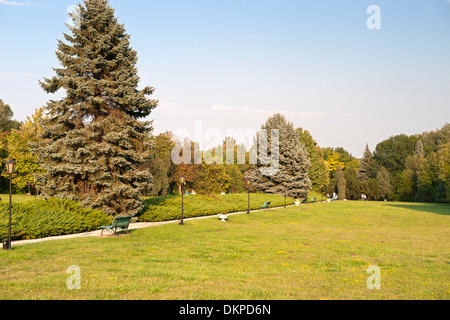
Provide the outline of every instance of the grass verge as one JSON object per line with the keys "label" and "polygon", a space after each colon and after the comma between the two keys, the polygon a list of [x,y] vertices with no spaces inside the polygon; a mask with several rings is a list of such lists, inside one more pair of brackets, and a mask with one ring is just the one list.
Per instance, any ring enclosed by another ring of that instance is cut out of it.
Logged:
{"label": "grass verge", "polygon": [[[184,226],[173,224],[133,231],[129,236],[114,238],[81,238],[15,246],[11,252],[0,252],[0,299],[196,299],[251,299],[450,299],[449,205],[346,201],[331,202],[231,216],[227,223],[215,218],[187,222]],[[367,268],[372,265],[380,266],[381,273],[381,290],[368,290],[366,282],[368,277]],[[81,290],[69,290],[66,284],[68,277],[67,268],[73,265],[79,266],[81,273]]]}

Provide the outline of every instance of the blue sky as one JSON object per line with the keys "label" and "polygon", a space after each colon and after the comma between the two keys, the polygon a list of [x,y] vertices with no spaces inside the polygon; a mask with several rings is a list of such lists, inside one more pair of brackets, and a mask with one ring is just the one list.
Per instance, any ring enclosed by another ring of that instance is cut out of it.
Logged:
{"label": "blue sky", "polygon": [[[229,129],[258,129],[274,112],[282,112],[295,126],[308,129],[321,146],[342,146],[356,156],[361,156],[367,142],[372,151],[377,143],[395,134],[411,134],[438,129],[450,120],[450,1],[446,0],[369,0],[316,0],[270,0],[110,0],[120,22],[124,23],[139,57],[138,67],[142,85],[156,87],[154,98],[161,102],[151,116],[154,121],[155,133],[182,128],[193,132],[195,122],[202,121],[204,130],[213,128],[225,133]],[[22,0],[12,1],[0,0],[0,98],[12,106],[16,119],[23,120],[37,108],[58,97],[45,94],[37,83],[40,78],[53,76],[52,68],[60,66],[54,54],[57,42],[66,31],[67,9],[79,1]],[[371,4],[379,6],[381,14],[381,30],[368,30],[366,22],[370,15],[366,11]]]}

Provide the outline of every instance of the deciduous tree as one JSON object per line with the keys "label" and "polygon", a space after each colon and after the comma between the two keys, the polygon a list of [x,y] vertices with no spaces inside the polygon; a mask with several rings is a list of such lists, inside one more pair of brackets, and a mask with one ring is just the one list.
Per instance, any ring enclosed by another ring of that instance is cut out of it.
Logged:
{"label": "deciduous tree", "polygon": [[311,162],[311,166],[308,172],[308,175],[311,181],[313,190],[323,193],[326,189],[330,182],[330,173],[328,169],[328,164],[323,158],[323,153],[322,149],[318,144],[313,138],[309,131],[300,128],[297,129],[300,141],[304,144],[309,156]]}
{"label": "deciduous tree", "polygon": [[7,139],[7,149],[9,158],[14,159],[17,163],[15,173],[14,172],[12,182],[18,189],[22,189],[28,186],[28,193],[30,194],[31,185],[34,184],[34,178],[38,175],[44,172],[37,160],[37,156],[31,152],[30,143],[36,142],[40,133],[43,129],[39,126],[39,122],[42,118],[43,114],[43,108],[39,108],[32,116],[27,118],[23,125],[17,130],[13,129]]}

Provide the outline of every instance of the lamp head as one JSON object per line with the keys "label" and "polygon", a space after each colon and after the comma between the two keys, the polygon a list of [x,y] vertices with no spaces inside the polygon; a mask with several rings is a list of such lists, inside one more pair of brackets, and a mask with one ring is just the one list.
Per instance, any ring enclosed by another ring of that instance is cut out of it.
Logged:
{"label": "lamp head", "polygon": [[14,160],[10,160],[6,162],[6,167],[8,175],[9,174],[13,174],[15,171],[16,166],[16,162]]}

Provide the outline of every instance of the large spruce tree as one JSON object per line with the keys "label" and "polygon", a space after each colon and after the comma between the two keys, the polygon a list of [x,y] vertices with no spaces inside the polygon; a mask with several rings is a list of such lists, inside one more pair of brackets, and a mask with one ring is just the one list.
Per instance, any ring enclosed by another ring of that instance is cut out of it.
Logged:
{"label": "large spruce tree", "polygon": [[[300,141],[297,132],[294,128],[293,124],[288,122],[282,114],[275,114],[267,120],[267,121],[261,128],[267,132],[267,140],[262,142],[263,148],[267,147],[267,158],[272,159],[279,158],[279,166],[274,175],[263,174],[265,169],[273,164],[266,164],[263,156],[259,155],[256,167],[251,173],[246,176],[253,187],[263,192],[267,193],[285,195],[285,187],[282,183],[286,183],[287,196],[297,198],[302,200],[306,198],[311,188],[311,182],[308,176],[308,171],[311,165],[306,148]],[[273,154],[271,146],[273,138],[271,134],[272,130],[278,130],[279,144],[278,154]],[[260,139],[258,135],[256,142],[259,150]]]}
{"label": "large spruce tree", "polygon": [[363,182],[368,180],[370,177],[371,164],[372,158],[372,154],[369,148],[368,144],[366,144],[365,150],[363,154],[363,158],[360,161],[359,168],[357,172],[357,176],[359,180]]}
{"label": "large spruce tree", "polygon": [[82,205],[100,209],[111,215],[134,215],[141,209],[142,203],[140,199],[141,191],[147,189],[152,180],[149,171],[139,171],[137,166],[144,161],[146,146],[151,128],[151,122],[143,121],[157,105],[157,101],[146,98],[155,91],[150,86],[138,91],[139,78],[136,70],[137,52],[130,47],[129,36],[126,32],[124,25],[120,24],[107,0],[85,0],[83,4],[78,4],[76,13],[69,14],[75,22],[74,26],[67,25],[72,34],[64,34],[65,42],[59,40],[56,54],[62,67],[54,69],[57,75],[40,83],[46,93],[54,93],[61,89],[65,89],[65,97],[58,101],[49,101],[45,109],[47,116],[42,122],[43,131],[40,142],[34,148],[46,172],[40,182],[40,191],[48,197],[70,198],[80,201]]}

